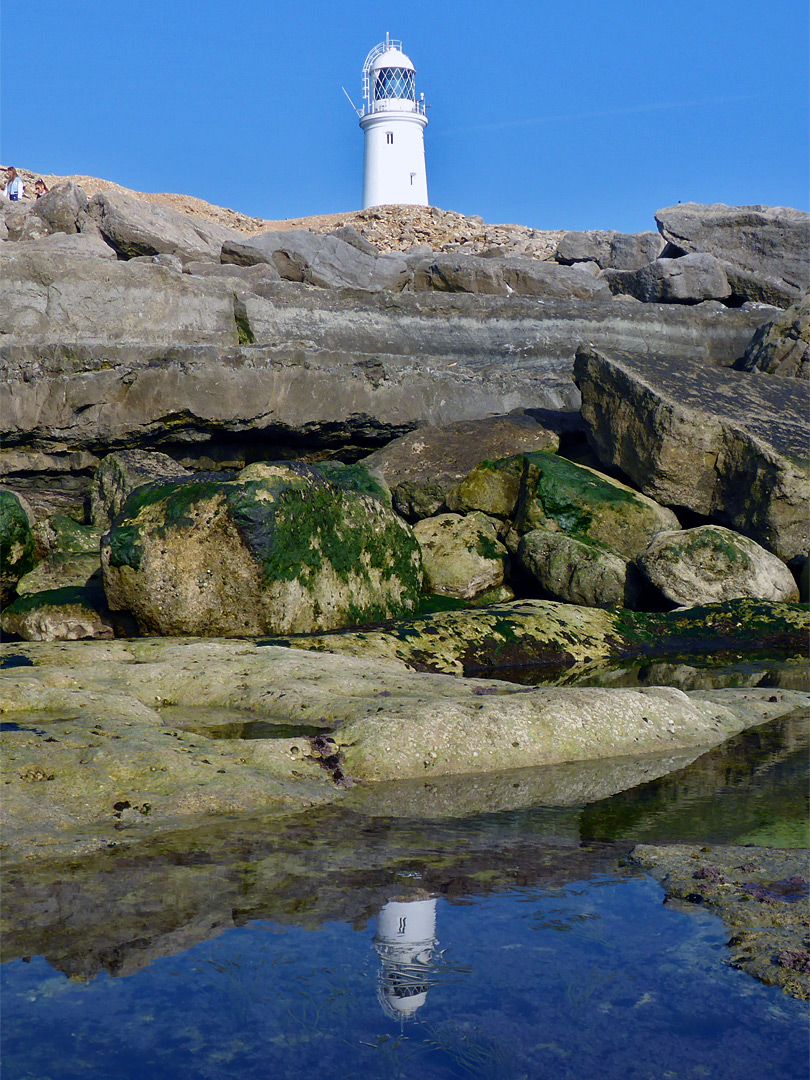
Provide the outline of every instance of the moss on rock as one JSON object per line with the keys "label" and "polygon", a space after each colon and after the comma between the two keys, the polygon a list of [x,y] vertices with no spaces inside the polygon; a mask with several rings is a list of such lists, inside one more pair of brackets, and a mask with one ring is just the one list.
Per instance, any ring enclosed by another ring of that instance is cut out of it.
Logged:
{"label": "moss on rock", "polygon": [[16,585],[20,578],[32,570],[35,564],[35,546],[33,532],[27,515],[18,497],[10,491],[0,490],[0,599],[4,605],[14,596]]}

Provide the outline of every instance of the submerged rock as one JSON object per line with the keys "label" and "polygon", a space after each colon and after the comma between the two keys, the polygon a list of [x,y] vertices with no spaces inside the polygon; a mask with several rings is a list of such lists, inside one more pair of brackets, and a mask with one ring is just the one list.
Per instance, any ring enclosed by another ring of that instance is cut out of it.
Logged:
{"label": "submerged rock", "polygon": [[747,972],[767,985],[777,985],[790,996],[810,1001],[810,887],[807,849],[785,850],[746,846],[700,846],[671,845],[664,847],[638,845],[631,854],[632,862],[648,871],[660,882],[668,897],[681,901],[680,910],[710,910],[721,918],[732,935],[728,943],[731,953],[729,965]]}
{"label": "submerged rock", "polygon": [[321,473],[301,463],[249,466],[236,481],[190,481],[140,488],[130,496],[115,524],[101,542],[105,592],[113,611],[131,611],[143,632],[164,634],[241,635],[268,633],[303,633],[399,617],[413,610],[420,593],[422,575],[419,548],[408,526],[376,499],[329,483]]}

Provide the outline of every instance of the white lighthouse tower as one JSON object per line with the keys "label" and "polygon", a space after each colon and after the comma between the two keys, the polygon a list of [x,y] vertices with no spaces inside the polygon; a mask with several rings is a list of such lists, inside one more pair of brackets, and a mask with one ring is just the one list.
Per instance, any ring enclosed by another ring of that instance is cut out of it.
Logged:
{"label": "white lighthouse tower", "polygon": [[386,36],[386,40],[373,48],[368,54],[363,69],[363,106],[357,110],[365,139],[362,207],[386,204],[428,205],[427,185],[423,133],[428,121],[425,112],[424,94],[416,98],[414,65],[402,50],[402,43]]}

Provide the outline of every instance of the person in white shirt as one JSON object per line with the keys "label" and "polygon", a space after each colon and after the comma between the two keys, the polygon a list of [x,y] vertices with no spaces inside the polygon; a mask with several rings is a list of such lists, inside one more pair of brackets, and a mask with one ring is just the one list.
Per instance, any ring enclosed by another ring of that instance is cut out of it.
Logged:
{"label": "person in white shirt", "polygon": [[9,167],[7,173],[6,184],[3,190],[3,196],[12,201],[18,201],[23,199],[24,193],[24,186],[22,181],[14,167]]}

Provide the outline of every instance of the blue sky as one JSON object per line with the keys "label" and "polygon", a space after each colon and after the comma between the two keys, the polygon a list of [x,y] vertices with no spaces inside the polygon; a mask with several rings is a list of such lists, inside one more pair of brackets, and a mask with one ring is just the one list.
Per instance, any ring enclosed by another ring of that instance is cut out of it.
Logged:
{"label": "blue sky", "polygon": [[360,205],[363,136],[341,86],[358,102],[364,55],[387,34],[401,39],[417,70],[417,88],[430,104],[426,146],[430,202],[442,208],[540,228],[612,228],[629,231],[653,228],[655,209],[681,201],[771,204],[808,208],[808,6],[804,0],[739,1],[576,0],[554,3],[466,0],[435,3],[232,0],[227,4],[198,0],[85,0],[80,4],[41,0],[32,5],[3,5],[1,162],[48,173],[95,175],[141,191],[181,191],[270,220],[355,209]]}

